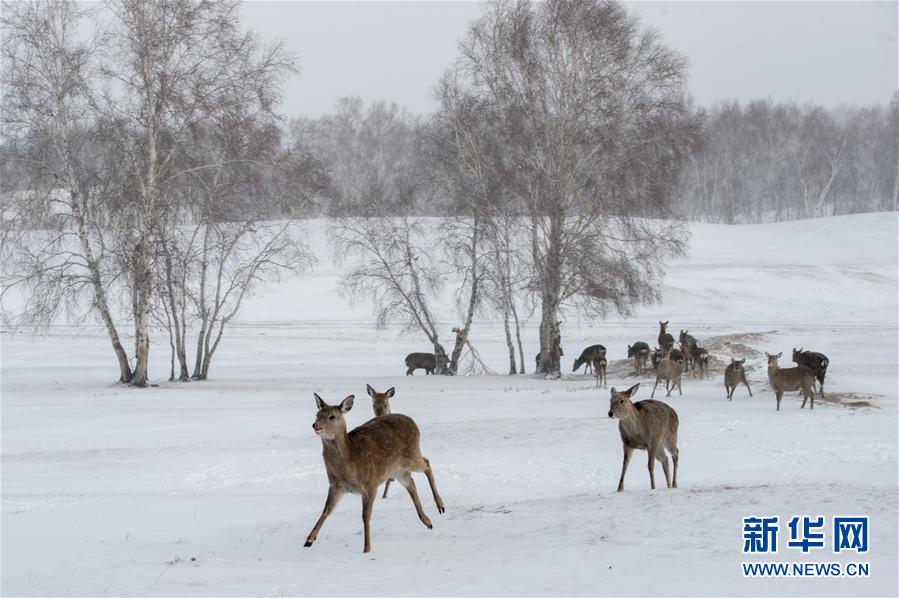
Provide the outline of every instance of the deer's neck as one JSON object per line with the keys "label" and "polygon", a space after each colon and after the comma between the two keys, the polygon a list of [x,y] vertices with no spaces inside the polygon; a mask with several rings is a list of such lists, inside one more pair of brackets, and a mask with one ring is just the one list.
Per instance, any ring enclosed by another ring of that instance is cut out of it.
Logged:
{"label": "deer's neck", "polygon": [[332,439],[322,439],[323,449],[323,457],[326,462],[334,464],[346,462],[351,456],[351,449],[347,432],[344,429]]}
{"label": "deer's neck", "polygon": [[632,403],[628,408],[625,416],[620,418],[620,428],[629,436],[639,431],[638,419],[636,409]]}

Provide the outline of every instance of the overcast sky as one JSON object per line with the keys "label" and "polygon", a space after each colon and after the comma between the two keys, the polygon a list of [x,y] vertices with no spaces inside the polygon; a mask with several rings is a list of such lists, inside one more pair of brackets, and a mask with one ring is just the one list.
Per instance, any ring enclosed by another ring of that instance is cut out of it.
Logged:
{"label": "overcast sky", "polygon": [[[829,105],[886,103],[897,88],[897,2],[729,2],[626,2],[645,24],[658,29],[669,46],[685,54],[690,62],[689,85],[696,99],[703,104],[730,98],[745,100],[761,97]],[[336,99],[348,95],[398,102],[416,113],[434,110],[433,85],[457,55],[457,41],[465,33],[467,23],[481,13],[478,2],[294,2],[248,1],[242,9],[249,26],[267,40],[282,37],[300,60],[301,74],[288,82],[283,110],[288,116],[317,116],[331,111]]]}

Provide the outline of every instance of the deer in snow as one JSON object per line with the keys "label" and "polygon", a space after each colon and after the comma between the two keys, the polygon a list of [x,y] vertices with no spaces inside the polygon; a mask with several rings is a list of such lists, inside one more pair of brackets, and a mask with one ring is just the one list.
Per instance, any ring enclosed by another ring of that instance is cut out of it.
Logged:
{"label": "deer in snow", "polygon": [[329,405],[315,393],[317,412],[312,428],[322,441],[324,461],[329,481],[328,495],[322,513],[303,545],[308,548],[315,542],[322,525],[346,492],[362,495],[364,538],[364,552],[371,552],[370,523],[372,509],[379,485],[393,477],[408,491],[421,522],[429,529],[433,529],[431,521],[423,511],[411,472],[424,472],[427,477],[438,511],[444,513],[444,504],[437,490],[430,462],[422,456],[419,445],[420,435],[419,429],[411,418],[398,414],[389,414],[374,418],[347,433],[345,415],[353,407],[354,395],[347,396],[339,405]]}
{"label": "deer in snow", "polygon": [[819,396],[824,397],[823,393],[824,381],[829,363],[827,356],[819,352],[805,351],[800,347],[800,349],[793,348],[792,353],[792,361],[797,364],[810,368],[815,375],[815,377],[820,384]]}
{"label": "deer in snow", "polygon": [[[372,398],[373,402],[372,404],[375,417],[380,417],[391,413],[390,400],[395,394],[395,388],[391,387],[385,393],[379,393],[367,384],[367,392]],[[383,493],[382,498],[386,499],[389,487],[391,483],[395,480],[391,478],[386,481]]]}
{"label": "deer in snow", "polygon": [[680,330],[679,339],[680,347],[682,352],[685,357],[685,371],[689,371],[696,367],[695,354],[694,350],[697,345],[696,339],[688,333],[688,330]]}
{"label": "deer in snow", "polygon": [[[656,458],[661,462],[668,488],[676,488],[679,456],[677,445],[678,417],[674,409],[660,401],[644,400],[633,403],[631,399],[640,385],[639,383],[621,393],[612,387],[608,417],[619,419],[619,429],[624,451],[621,475],[617,491],[624,491],[624,479],[632,453],[634,449],[646,450],[648,454],[648,465],[651,487],[655,490],[654,465]],[[669,476],[668,458],[665,453],[666,448],[673,460],[673,477]]]}
{"label": "deer in snow", "polygon": [[635,374],[639,375],[644,372],[647,366],[647,362],[651,352],[649,345],[639,340],[632,345],[628,345],[628,357],[634,358],[635,370]]}
{"label": "deer in snow", "polygon": [[675,341],[674,336],[667,332],[668,321],[663,322],[659,321],[660,329],[658,340],[659,346],[663,353],[669,351],[673,348]]}
{"label": "deer in snow", "polygon": [[428,375],[433,374],[436,368],[436,356],[432,353],[409,353],[405,359],[405,364],[407,367],[406,375],[414,375],[414,371],[417,369],[424,369],[427,376]]}
{"label": "deer in snow", "polygon": [[583,350],[581,354],[574,362],[572,372],[577,372],[580,367],[586,364],[588,368],[592,367],[593,360],[598,357],[605,357],[606,353],[606,348],[600,344],[587,347]]}
{"label": "deer in snow", "polygon": [[730,363],[725,370],[725,384],[728,400],[732,401],[732,397],[736,387],[740,383],[744,383],[752,398],[752,393],[746,377],[744,365],[746,359],[737,360],[732,358]]}
{"label": "deer in snow", "polygon": [[791,368],[780,368],[777,363],[782,354],[771,355],[765,352],[768,362],[768,372],[769,384],[776,394],[777,410],[779,411],[782,397],[785,392],[801,390],[804,398],[801,407],[805,407],[807,401],[811,398],[811,410],[814,406],[814,373],[811,369],[801,365]]}
{"label": "deer in snow", "polygon": [[593,370],[596,378],[596,387],[600,387],[600,382],[604,388],[606,384],[607,358],[603,355],[601,356],[597,356],[593,358],[592,363]]}
{"label": "deer in snow", "polygon": [[683,362],[671,358],[671,353],[667,352],[664,356],[658,363],[655,369],[656,373],[656,380],[651,395],[652,399],[658,383],[661,379],[666,381],[666,396],[671,396],[671,392],[674,388],[678,389],[680,395],[682,395],[681,383],[684,366]]}

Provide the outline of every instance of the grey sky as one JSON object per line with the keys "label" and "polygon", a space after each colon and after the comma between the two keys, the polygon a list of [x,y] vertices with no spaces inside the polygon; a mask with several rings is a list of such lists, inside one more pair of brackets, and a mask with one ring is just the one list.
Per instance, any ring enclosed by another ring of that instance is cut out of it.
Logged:
{"label": "grey sky", "polygon": [[[897,87],[897,2],[654,2],[626,2],[644,23],[660,31],[667,44],[685,54],[690,62],[690,89],[701,104],[729,98],[744,100],[761,97],[829,105],[887,103]],[[481,14],[479,2],[248,2],[242,9],[249,25],[267,40],[282,36],[300,59],[302,73],[288,82],[283,110],[289,116],[317,116],[330,111],[338,98],[349,95],[394,101],[417,113],[433,110],[432,86],[457,55],[457,40],[464,34],[467,22]]]}

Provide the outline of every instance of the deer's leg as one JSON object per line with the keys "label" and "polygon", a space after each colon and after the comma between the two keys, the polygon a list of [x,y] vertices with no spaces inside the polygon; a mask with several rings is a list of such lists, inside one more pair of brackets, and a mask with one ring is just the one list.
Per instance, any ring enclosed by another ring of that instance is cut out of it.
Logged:
{"label": "deer's leg", "polygon": [[671,453],[673,464],[673,478],[671,488],[677,488],[677,476],[679,457],[679,451],[676,445],[672,446],[669,446],[669,452]]}
{"label": "deer's leg", "polygon": [[748,381],[744,379],[743,382],[747,388],[747,389],[749,392],[751,398],[753,396],[751,390],[750,385],[749,387]]}
{"label": "deer's leg", "polygon": [[677,381],[677,387],[679,392],[679,396],[682,396],[682,378],[678,378]]}
{"label": "deer's leg", "polygon": [[409,376],[413,375],[413,368],[409,367],[408,369],[407,367],[406,375]]}
{"label": "deer's leg", "polygon": [[666,486],[671,489],[671,480],[669,466],[669,462],[666,454],[662,445],[659,445],[654,456],[661,462],[666,481]]}
{"label": "deer's leg", "polygon": [[653,389],[651,394],[651,398],[654,398],[654,393],[658,384],[660,377],[657,376]]}
{"label": "deer's leg", "polygon": [[396,479],[408,492],[412,500],[419,518],[424,525],[429,529],[433,529],[432,523],[423,510],[417,491],[415,483],[410,473],[407,471],[402,474],[397,475]]}
{"label": "deer's leg", "polygon": [[339,501],[342,495],[342,493],[334,487],[332,485],[329,489],[325,505],[322,513],[311,532],[309,534],[304,545],[306,547],[310,547],[317,538],[317,536],[324,522],[331,513]]}
{"label": "deer's leg", "polygon": [[633,450],[633,448],[625,444],[623,446],[624,454],[621,475],[617,491],[622,492],[624,488],[624,480],[626,471],[628,467],[629,463]]}
{"label": "deer's leg", "polygon": [[428,459],[421,457],[421,463],[418,470],[424,472],[427,478],[439,513],[443,514],[445,511],[445,507],[437,489],[435,479]]}
{"label": "deer's leg", "polygon": [[651,489],[655,490],[654,471],[654,465],[656,457],[655,453],[656,453],[657,448],[649,447],[647,451],[648,455],[648,467],[651,485]]}
{"label": "deer's leg", "polygon": [[393,480],[393,478],[391,478],[386,481],[382,497],[384,499],[388,498],[387,497],[388,490],[390,485]]}
{"label": "deer's leg", "polygon": [[779,411],[782,397],[783,394],[782,391],[776,391],[776,393],[777,411]]}
{"label": "deer's leg", "polygon": [[377,493],[377,488],[367,488],[362,495],[362,502],[363,510],[362,514],[364,529],[364,552],[367,553],[371,551],[370,534],[370,522],[374,498]]}
{"label": "deer's leg", "polygon": [[808,392],[806,388],[802,388],[803,401],[801,405],[801,409],[805,407],[808,400]]}

